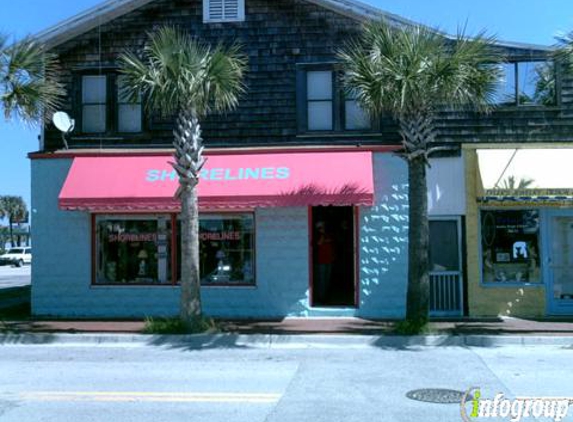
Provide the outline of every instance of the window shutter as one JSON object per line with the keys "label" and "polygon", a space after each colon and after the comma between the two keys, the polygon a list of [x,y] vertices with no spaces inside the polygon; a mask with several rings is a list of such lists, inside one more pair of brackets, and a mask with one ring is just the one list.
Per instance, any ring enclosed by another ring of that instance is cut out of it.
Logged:
{"label": "window shutter", "polygon": [[229,19],[236,20],[239,18],[239,9],[238,0],[224,0],[224,11],[225,19]]}
{"label": "window shutter", "polygon": [[205,0],[208,4],[208,19],[206,20],[213,21],[218,21],[223,20],[224,16],[224,0]]}
{"label": "window shutter", "polygon": [[245,0],[204,0],[204,22],[215,22],[236,21],[240,21],[244,20],[245,12],[244,14]]}

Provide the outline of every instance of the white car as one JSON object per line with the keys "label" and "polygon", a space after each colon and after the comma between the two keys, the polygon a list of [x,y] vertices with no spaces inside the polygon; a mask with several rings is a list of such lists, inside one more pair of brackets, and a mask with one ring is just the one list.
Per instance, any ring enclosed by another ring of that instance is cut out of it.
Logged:
{"label": "white car", "polygon": [[31,247],[21,247],[19,248],[13,248],[9,249],[6,253],[0,256],[0,264],[5,265],[13,265],[19,267],[21,267],[26,264],[31,264],[32,258],[32,252]]}

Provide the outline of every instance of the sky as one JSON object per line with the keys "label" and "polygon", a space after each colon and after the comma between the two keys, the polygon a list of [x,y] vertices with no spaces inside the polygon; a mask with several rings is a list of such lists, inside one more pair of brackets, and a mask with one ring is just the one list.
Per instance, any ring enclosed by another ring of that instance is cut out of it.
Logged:
{"label": "sky", "polygon": [[[573,0],[362,0],[366,3],[392,13],[408,18],[417,22],[437,27],[447,32],[455,33],[458,27],[466,26],[469,33],[474,33],[482,29],[487,29],[488,33],[496,35],[501,40],[547,45],[553,44],[555,35],[560,32],[573,30]],[[101,0],[0,0],[0,32],[18,37],[36,33],[101,2]],[[30,163],[27,157],[27,153],[38,149],[39,128],[26,128],[16,122],[6,123],[0,115],[0,195],[20,195],[30,204]]]}

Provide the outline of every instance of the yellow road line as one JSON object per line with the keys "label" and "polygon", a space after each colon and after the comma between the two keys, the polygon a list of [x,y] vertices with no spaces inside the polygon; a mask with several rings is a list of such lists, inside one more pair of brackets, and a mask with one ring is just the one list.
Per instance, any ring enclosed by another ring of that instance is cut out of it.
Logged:
{"label": "yellow road line", "polygon": [[211,402],[223,403],[225,402],[242,403],[272,403],[277,402],[282,395],[274,393],[213,393],[195,392],[191,393],[171,392],[26,392],[19,395],[24,399],[34,401],[87,401],[110,402]]}
{"label": "yellow road line", "polygon": [[85,392],[45,391],[39,392],[27,392],[22,394],[37,395],[47,394],[52,395],[89,396],[225,396],[248,397],[252,396],[261,397],[280,397],[280,394],[276,393],[252,393],[230,392],[129,392],[125,391],[117,392]]}
{"label": "yellow road line", "polygon": [[194,397],[164,397],[160,398],[128,397],[78,397],[50,396],[32,397],[27,398],[29,401],[62,402],[78,402],[82,401],[103,402],[176,402],[199,403],[257,403],[264,404],[275,403],[279,400],[274,399],[240,398],[236,398]]}

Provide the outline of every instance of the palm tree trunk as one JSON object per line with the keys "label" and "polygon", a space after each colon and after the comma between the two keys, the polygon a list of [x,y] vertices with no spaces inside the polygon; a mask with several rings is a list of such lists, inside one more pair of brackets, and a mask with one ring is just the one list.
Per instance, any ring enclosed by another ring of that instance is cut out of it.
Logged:
{"label": "palm tree trunk", "polygon": [[9,227],[10,237],[11,247],[16,247],[14,240],[13,229],[13,222],[11,214],[9,217]]}
{"label": "palm tree trunk", "polygon": [[198,237],[199,229],[197,188],[193,187],[182,192],[181,199],[182,208],[181,215],[181,291],[180,318],[187,324],[191,324],[201,317],[202,311],[201,307],[200,286],[199,247]]}
{"label": "palm tree trunk", "polygon": [[179,176],[180,185],[177,194],[181,201],[181,289],[180,318],[190,329],[202,316],[200,285],[199,248],[199,221],[197,187],[200,172],[205,162],[202,154],[203,150],[200,125],[195,110],[189,110],[180,112],[177,122],[177,126],[174,132],[175,160],[172,164]]}
{"label": "palm tree trunk", "polygon": [[417,157],[409,162],[409,252],[408,275],[407,308],[407,319],[414,321],[427,321],[429,310],[429,230],[427,200],[426,173],[426,162],[424,157]]}
{"label": "palm tree trunk", "polygon": [[434,140],[433,119],[421,113],[414,118],[400,121],[404,145],[408,162],[409,180],[409,249],[407,303],[406,316],[407,320],[423,323],[428,320],[429,310],[429,296],[430,292],[429,277],[429,229],[426,174],[428,145]]}

